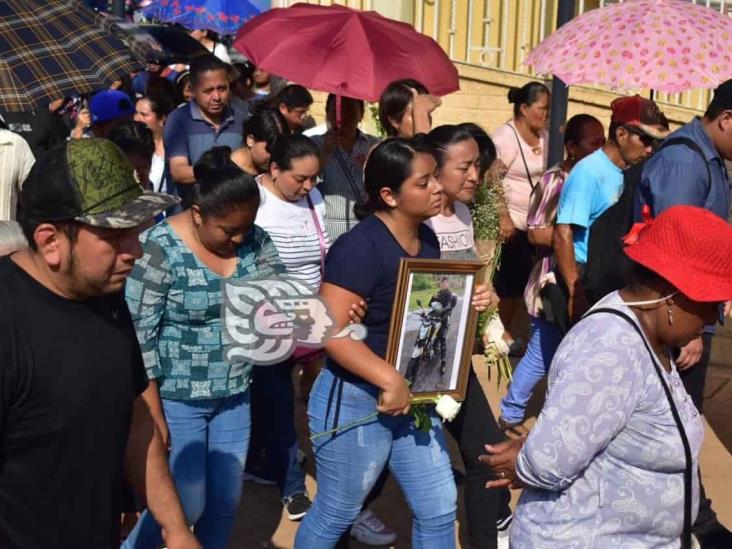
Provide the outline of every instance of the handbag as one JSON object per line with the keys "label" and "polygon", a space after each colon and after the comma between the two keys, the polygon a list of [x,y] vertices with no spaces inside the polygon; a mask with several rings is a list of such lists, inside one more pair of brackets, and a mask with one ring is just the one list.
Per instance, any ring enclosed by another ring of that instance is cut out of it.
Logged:
{"label": "handbag", "polygon": [[677,409],[669,388],[664,379],[661,368],[645,337],[636,322],[632,320],[630,316],[620,311],[609,308],[597,308],[586,313],[585,317],[600,313],[608,313],[622,318],[631,325],[641,338],[650,356],[661,385],[668,401],[673,418],[679,432],[684,451],[685,459],[684,482],[684,516],[681,543],[682,549],[691,549],[691,532],[692,524],[691,520],[692,508],[692,467],[691,448]]}
{"label": "handbag", "polygon": [[[315,228],[318,235],[320,256],[320,264],[321,284],[324,274],[324,267],[326,252],[326,246],[324,234],[312,201],[309,193],[306,198]],[[305,362],[311,362],[318,359],[324,355],[324,348],[315,348],[307,346],[296,346],[293,352],[292,357],[293,361],[298,363]]]}

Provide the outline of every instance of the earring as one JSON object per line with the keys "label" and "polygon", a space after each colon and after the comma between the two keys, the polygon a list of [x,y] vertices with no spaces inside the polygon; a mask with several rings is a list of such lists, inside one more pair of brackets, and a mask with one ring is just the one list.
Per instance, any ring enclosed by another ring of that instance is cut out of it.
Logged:
{"label": "earring", "polygon": [[669,325],[672,325],[673,323],[672,304],[669,304],[667,310],[668,319]]}

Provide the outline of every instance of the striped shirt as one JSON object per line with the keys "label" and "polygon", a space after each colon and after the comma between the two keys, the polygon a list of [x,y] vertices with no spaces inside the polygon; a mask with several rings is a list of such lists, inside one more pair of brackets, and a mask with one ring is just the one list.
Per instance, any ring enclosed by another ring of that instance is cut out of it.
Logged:
{"label": "striped shirt", "polygon": [[[528,212],[527,221],[528,229],[539,229],[554,226],[556,222],[558,206],[561,191],[568,174],[562,170],[558,163],[544,173],[534,192]],[[551,249],[539,246],[537,250],[538,257],[530,274],[524,294],[528,314],[534,317],[540,317],[543,306],[541,297],[542,281],[554,267],[553,253]]]}
{"label": "striped shirt", "polygon": [[[261,200],[255,223],[267,232],[275,246],[288,275],[306,284],[315,291],[319,290],[321,279],[321,256],[320,239],[306,198],[293,202],[285,201],[275,195],[260,183],[259,187]],[[324,239],[326,253],[329,246],[329,239],[324,220],[325,216],[325,207],[322,196],[317,189],[313,189],[310,194]],[[256,179],[261,181],[261,176]]]}
{"label": "striped shirt", "polygon": [[[359,131],[351,153],[339,148],[329,157],[321,172],[322,180],[318,188],[323,197],[325,204],[325,217],[327,230],[333,242],[340,236],[358,223],[353,212],[355,202],[366,196],[363,183],[363,168],[367,156],[371,148],[379,142],[378,138]],[[324,135],[310,137],[322,150],[324,143]]]}

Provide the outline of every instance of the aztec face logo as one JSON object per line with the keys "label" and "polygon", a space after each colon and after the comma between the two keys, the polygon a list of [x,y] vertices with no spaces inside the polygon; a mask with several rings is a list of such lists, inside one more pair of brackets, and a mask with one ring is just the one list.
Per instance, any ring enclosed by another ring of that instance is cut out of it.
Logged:
{"label": "aztec face logo", "polygon": [[225,357],[231,362],[245,362],[258,365],[271,365],[279,363],[291,357],[296,348],[320,349],[328,338],[350,337],[357,340],[364,340],[367,328],[360,324],[351,324],[335,335],[334,321],[320,297],[303,283],[289,279],[271,279],[267,280],[223,281],[222,323],[224,328]]}

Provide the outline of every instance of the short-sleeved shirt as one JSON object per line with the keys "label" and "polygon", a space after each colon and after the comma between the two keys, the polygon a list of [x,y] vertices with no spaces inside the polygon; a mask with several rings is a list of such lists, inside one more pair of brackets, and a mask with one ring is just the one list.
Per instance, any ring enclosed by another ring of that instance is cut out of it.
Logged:
{"label": "short-sleeved shirt", "polygon": [[396,290],[399,267],[401,258],[440,259],[439,244],[434,232],[424,224],[420,225],[419,231],[420,249],[416,256],[411,256],[404,250],[383,222],[376,215],[371,215],[337,240],[327,255],[324,281],[343,288],[368,301],[368,311],[362,322],[368,331],[365,343],[378,357],[385,357],[393,303]]}
{"label": "short-sleeved shirt", "polygon": [[[548,149],[548,136],[546,132],[541,132],[539,145],[536,150],[523,140],[515,130],[514,123],[510,122],[499,127],[492,133],[491,137],[496,147],[498,158],[505,164],[508,169],[503,181],[504,193],[507,203],[511,219],[517,229],[525,231],[527,227],[527,217],[533,185],[537,182],[546,169]],[[527,165],[532,182],[528,179],[526,167]]]}
{"label": "short-sleeved shirt", "polygon": [[[240,147],[243,140],[243,115],[227,107],[224,112],[221,124],[217,130],[203,115],[193,99],[188,103],[182,105],[172,112],[167,118],[164,130],[164,143],[168,172],[170,159],[176,157],[185,157],[192,167],[205,152],[216,146],[227,146],[234,150]],[[183,199],[184,206],[188,207],[192,185],[178,186],[179,193]]]}
{"label": "short-sleeved shirt", "polygon": [[[158,379],[160,396],[172,400],[193,400],[223,398],[246,391],[250,382],[251,364],[229,362],[225,356],[223,329],[221,315],[222,297],[222,283],[225,279],[203,264],[170,226],[167,220],[144,232],[141,237],[144,255],[136,264],[126,284],[126,294],[149,379]],[[265,231],[255,225],[238,248],[236,270],[231,279],[255,278],[264,279],[284,274],[284,270],[274,245]]]}
{"label": "short-sleeved shirt", "polygon": [[[325,254],[330,245],[328,234],[324,224],[325,208],[322,197],[317,189],[312,189],[309,194],[314,210],[310,209],[307,199],[303,198],[296,202],[286,201],[276,196],[260,183],[259,186],[261,201],[256,218],[255,223],[269,234],[287,271],[287,275],[300,281],[317,291],[320,286],[322,262],[321,247],[323,245]],[[313,218],[313,213],[317,218],[322,237],[322,242]]]}
{"label": "short-sleeved shirt", "polygon": [[566,224],[573,225],[573,236],[575,259],[578,263],[586,263],[589,238],[589,229],[596,219],[608,208],[617,202],[623,187],[623,171],[611,161],[603,150],[599,149],[576,164],[570,173],[565,182],[560,195],[557,224]]}
{"label": "short-sleeved shirt", "polygon": [[[379,142],[378,138],[359,131],[356,140],[350,153],[340,148],[336,149],[326,162],[321,171],[322,180],[317,187],[324,198],[326,209],[326,224],[331,241],[335,242],[338,237],[350,229],[358,223],[353,211],[355,203],[363,198],[365,193],[363,182],[363,168],[370,149]],[[324,135],[316,135],[311,137],[321,150],[324,146]]]}
{"label": "short-sleeved shirt", "polygon": [[[562,170],[561,165],[555,165],[546,172],[542,177],[533,196],[527,219],[528,230],[553,227],[557,217],[557,212],[560,194],[568,174]],[[543,308],[542,300],[540,296],[543,281],[553,267],[553,251],[549,248],[537,247],[537,252],[540,256],[535,263],[530,275],[524,294],[528,314],[534,317],[539,317]]]}
{"label": "short-sleeved shirt", "polygon": [[78,301],[63,298],[39,283],[9,257],[0,259],[0,507],[0,548],[119,548],[123,466],[134,401],[147,385],[141,353],[122,292]]}
{"label": "short-sleeved shirt", "polygon": [[427,220],[425,224],[434,230],[439,242],[442,258],[455,260],[466,259],[472,259],[476,257],[475,251],[474,234],[471,215],[470,211],[466,205],[460,202],[454,202],[455,213],[451,216],[446,216],[439,214]]}
{"label": "short-sleeved shirt", "polygon": [[648,204],[654,217],[670,207],[677,205],[690,205],[704,208],[726,220],[730,211],[730,184],[725,164],[698,118],[669,135],[668,140],[680,137],[690,138],[702,149],[703,156],[682,143],[662,148],[645,163],[634,203],[634,213],[636,220],[642,220],[641,212],[643,204]]}

